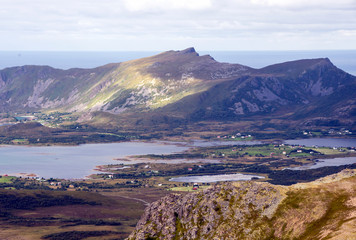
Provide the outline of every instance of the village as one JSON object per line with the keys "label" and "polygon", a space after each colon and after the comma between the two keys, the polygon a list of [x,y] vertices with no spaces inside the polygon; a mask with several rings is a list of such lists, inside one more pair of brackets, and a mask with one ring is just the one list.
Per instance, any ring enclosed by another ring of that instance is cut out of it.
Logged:
{"label": "village", "polygon": [[[272,172],[280,172],[284,169],[308,164],[312,164],[318,159],[325,159],[337,157],[343,157],[356,156],[355,147],[344,148],[331,147],[305,147],[297,145],[277,144],[261,144],[251,146],[243,145],[204,147],[194,148],[180,154],[164,155],[156,155],[132,156],[129,158],[146,159],[146,163],[134,164],[124,164],[100,166],[99,170],[103,173],[94,174],[84,179],[46,179],[40,176],[33,174],[14,174],[13,176],[6,174],[0,175],[0,188],[7,189],[42,189],[58,191],[119,191],[123,189],[150,188],[155,188],[172,191],[197,191],[207,187],[215,183],[177,182],[173,182],[169,179],[182,176],[229,174],[241,172],[259,173],[266,178],[257,181],[265,181],[270,179],[268,174]],[[173,165],[168,162],[176,159],[187,159]],[[166,163],[156,163],[155,160],[164,159]],[[261,167],[266,170],[261,172]]]}

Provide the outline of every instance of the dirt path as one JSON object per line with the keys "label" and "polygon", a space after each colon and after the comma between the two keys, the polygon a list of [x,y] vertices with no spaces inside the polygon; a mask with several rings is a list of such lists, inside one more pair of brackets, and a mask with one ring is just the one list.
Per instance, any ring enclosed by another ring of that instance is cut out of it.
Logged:
{"label": "dirt path", "polygon": [[148,206],[150,203],[142,199],[129,197],[127,196],[117,196],[120,197],[127,199],[130,199],[142,202],[143,204],[144,202],[144,205]]}

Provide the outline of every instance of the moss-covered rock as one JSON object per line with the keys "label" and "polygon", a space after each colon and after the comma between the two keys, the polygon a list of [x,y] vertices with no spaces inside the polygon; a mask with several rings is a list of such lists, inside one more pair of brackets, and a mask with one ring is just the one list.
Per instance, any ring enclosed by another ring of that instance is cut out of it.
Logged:
{"label": "moss-covered rock", "polygon": [[356,230],[352,227],[355,223],[356,207],[355,195],[356,191],[356,178],[354,170],[345,170],[341,173],[311,183],[294,185],[286,187],[273,185],[266,183],[251,182],[223,183],[203,191],[184,195],[174,194],[169,195],[156,202],[152,203],[146,210],[135,230],[128,239],[145,239],[149,238],[158,239],[257,239],[336,239],[351,239],[356,236]]}

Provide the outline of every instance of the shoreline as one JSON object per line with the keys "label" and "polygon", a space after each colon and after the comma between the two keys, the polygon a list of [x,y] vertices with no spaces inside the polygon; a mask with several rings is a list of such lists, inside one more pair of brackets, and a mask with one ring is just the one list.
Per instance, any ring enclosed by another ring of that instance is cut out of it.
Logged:
{"label": "shoreline", "polygon": [[[71,178],[57,178],[60,179],[82,179],[93,178],[92,176],[103,173],[112,174],[110,167],[110,165],[127,165],[145,163],[154,163],[161,164],[159,163],[173,164],[196,163],[218,163],[222,160],[217,161],[214,159],[191,159],[187,158],[177,159],[154,159],[147,157],[140,158],[139,155],[128,155],[123,157],[113,158],[114,163],[102,164],[101,163],[90,169],[91,173],[82,177],[78,178],[77,177]],[[149,143],[161,145],[171,145],[189,148],[187,149],[198,148],[202,146],[194,146],[194,141],[182,141],[182,142],[163,140],[131,140],[129,141],[125,141],[106,143],[88,143],[76,145],[54,145],[50,147],[58,146],[59,147],[77,147],[82,145],[99,144],[104,144],[127,143]],[[31,171],[29,172],[17,172],[9,174],[10,173],[3,173],[2,175],[6,174],[10,176],[25,177],[31,177],[33,178],[38,177],[41,175]],[[29,145],[5,145],[0,145],[0,149],[3,147],[45,147],[47,146]],[[356,139],[354,138],[345,138],[340,137],[336,138],[315,138],[318,139]],[[198,142],[208,143],[217,142],[223,143],[227,141],[205,141],[203,140]],[[247,141],[232,141],[237,144],[246,142]],[[338,156],[328,157],[320,157],[323,158],[337,158]],[[299,140],[313,139],[311,138],[304,138]],[[227,145],[233,145],[231,140]],[[276,141],[274,140],[268,140],[267,142]],[[352,157],[356,154],[351,154]],[[266,143],[264,140],[262,144]]]}
{"label": "shoreline", "polygon": [[[336,136],[320,136],[322,137],[314,136],[306,138],[284,139],[279,138],[265,139],[240,140],[228,139],[208,139],[192,138],[184,140],[179,141],[175,140],[170,140],[165,138],[163,139],[141,140],[137,139],[131,140],[130,139],[126,140],[107,142],[98,142],[74,143],[50,143],[28,144],[0,144],[0,147],[18,146],[27,147],[52,147],[59,146],[57,147],[66,146],[72,146],[74,147],[82,145],[95,144],[107,144],[127,142],[136,142],[153,143],[165,145],[172,145],[194,147],[200,147],[191,145],[195,142],[218,142],[225,143],[223,142],[235,143],[235,141],[237,146],[240,141],[240,143],[251,142],[261,142],[262,144],[266,143],[281,142],[289,140],[296,140],[321,139],[355,139],[356,141],[356,136],[344,135],[340,136],[338,135]],[[232,144],[225,144],[228,145],[234,145]]]}

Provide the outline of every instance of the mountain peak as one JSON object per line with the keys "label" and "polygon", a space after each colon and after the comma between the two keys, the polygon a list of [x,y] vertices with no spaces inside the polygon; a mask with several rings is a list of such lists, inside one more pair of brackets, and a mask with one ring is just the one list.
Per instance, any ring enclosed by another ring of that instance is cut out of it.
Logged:
{"label": "mountain peak", "polygon": [[329,68],[335,67],[332,63],[328,58],[317,58],[313,59],[304,59],[291,61],[270,65],[263,68],[259,69],[260,72],[267,73],[287,73],[289,74],[293,73],[298,75],[308,69],[314,69],[320,67],[325,67]]}
{"label": "mountain peak", "polygon": [[158,54],[154,56],[147,58],[156,58],[154,59],[161,58],[174,58],[174,60],[177,60],[177,57],[181,59],[192,58],[199,57],[199,55],[194,48],[195,47],[191,47],[183,50],[171,50],[164,52]]}
{"label": "mountain peak", "polygon": [[195,47],[191,47],[180,51],[177,51],[182,54],[186,54],[195,53],[198,57],[199,55],[194,48]]}
{"label": "mountain peak", "polygon": [[334,66],[332,62],[331,62],[329,58],[319,58],[321,59],[317,59],[319,60],[318,64],[321,65],[330,66]]}

